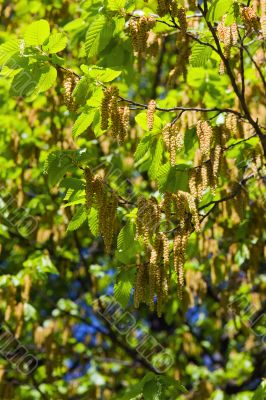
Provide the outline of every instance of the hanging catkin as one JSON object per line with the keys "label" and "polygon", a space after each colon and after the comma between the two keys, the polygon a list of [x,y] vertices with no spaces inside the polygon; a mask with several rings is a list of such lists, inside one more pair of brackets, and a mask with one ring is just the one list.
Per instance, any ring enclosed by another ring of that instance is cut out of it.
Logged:
{"label": "hanging catkin", "polygon": [[209,125],[207,121],[198,121],[197,126],[197,134],[199,141],[199,143],[202,159],[204,161],[208,159],[210,154],[211,143],[213,135],[212,127]]}
{"label": "hanging catkin", "polygon": [[74,99],[72,95],[73,92],[75,87],[79,80],[79,79],[73,72],[69,71],[66,71],[64,75],[63,83],[64,91],[64,100],[67,107],[70,111],[75,111],[77,107]]}
{"label": "hanging catkin", "polygon": [[149,32],[155,25],[156,21],[153,17],[142,16],[139,18],[131,18],[129,22],[129,30],[132,42],[133,49],[136,56],[138,60],[138,67],[140,71],[141,65],[143,59],[144,59],[147,47]]}
{"label": "hanging catkin", "polygon": [[147,122],[148,130],[152,130],[153,129],[154,121],[154,115],[156,108],[156,104],[155,100],[150,100],[149,104],[148,102],[147,115]]}
{"label": "hanging catkin", "polygon": [[241,17],[245,26],[246,30],[249,32],[253,30],[254,30],[257,32],[259,31],[260,27],[259,19],[256,14],[253,8],[251,7],[242,7],[241,10]]}
{"label": "hanging catkin", "polygon": [[187,29],[186,11],[185,11],[184,7],[179,7],[177,11],[177,16],[180,28],[180,31],[182,35],[186,35]]}

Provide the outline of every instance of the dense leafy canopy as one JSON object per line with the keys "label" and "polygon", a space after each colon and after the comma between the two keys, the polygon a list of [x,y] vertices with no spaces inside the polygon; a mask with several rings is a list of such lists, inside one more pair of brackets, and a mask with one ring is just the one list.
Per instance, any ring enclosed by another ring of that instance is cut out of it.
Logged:
{"label": "dense leafy canopy", "polygon": [[[85,0],[78,2],[67,0],[17,0],[13,2],[1,0],[0,61],[0,177],[1,187],[0,210],[0,284],[1,342],[5,330],[38,361],[37,367],[24,373],[14,343],[7,350],[0,342],[0,397],[4,399],[76,399],[162,399],[263,400],[266,394],[265,374],[265,226],[266,84],[265,73],[266,0],[247,1],[233,0],[194,1],[190,0]],[[155,343],[164,356],[162,370],[157,359],[139,350],[148,336],[148,354]],[[120,307],[115,318],[104,314],[103,294]],[[124,332],[132,325],[131,338]],[[121,313],[127,321],[118,323]]]}

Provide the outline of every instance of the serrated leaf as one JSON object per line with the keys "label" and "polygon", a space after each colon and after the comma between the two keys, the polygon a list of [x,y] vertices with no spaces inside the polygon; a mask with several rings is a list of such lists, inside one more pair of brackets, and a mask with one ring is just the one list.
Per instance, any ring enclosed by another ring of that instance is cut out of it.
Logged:
{"label": "serrated leaf", "polygon": [[39,81],[38,81],[36,89],[35,88],[34,93],[40,93],[46,91],[51,88],[56,80],[57,76],[57,69],[52,66],[42,67],[40,70],[40,74]]}
{"label": "serrated leaf", "polygon": [[135,152],[134,157],[134,158],[136,162],[140,160],[140,159],[144,157],[144,156],[150,149],[151,136],[150,134],[148,135],[143,137],[139,143]]}
{"label": "serrated leaf", "polygon": [[134,231],[134,227],[131,221],[127,221],[126,225],[123,227],[119,233],[117,240],[117,247],[119,251],[126,251],[130,246],[131,248],[133,241],[134,243],[134,235],[135,235]]}
{"label": "serrated leaf", "polygon": [[93,235],[93,236],[97,237],[99,234],[99,226],[98,213],[97,209],[96,209],[92,207],[88,216],[88,223],[90,230]]}
{"label": "serrated leaf", "polygon": [[18,40],[10,40],[0,45],[0,65],[4,65],[11,57],[18,53],[19,53],[19,44]]}
{"label": "serrated leaf", "polygon": [[88,70],[88,74],[91,78],[96,79],[104,83],[113,81],[115,79],[119,76],[121,75],[122,71],[119,71],[108,68],[93,67]]}
{"label": "serrated leaf", "polygon": [[87,217],[87,211],[85,207],[84,206],[80,206],[72,218],[69,224],[67,229],[68,231],[72,231],[76,230],[86,221]]}
{"label": "serrated leaf", "polygon": [[130,270],[132,271],[124,271],[120,273],[117,277],[117,281],[114,286],[114,296],[115,298],[120,304],[125,309],[129,301],[134,279],[134,270]]}
{"label": "serrated leaf", "polygon": [[84,105],[86,102],[87,98],[89,94],[92,90],[90,83],[90,78],[89,78],[86,76],[85,76],[80,79],[73,92],[72,95],[74,97],[77,104]]}
{"label": "serrated leaf", "polygon": [[161,400],[162,398],[162,394],[163,388],[161,384],[158,379],[154,378],[156,379],[150,380],[144,384],[143,388],[143,392],[144,400]]}
{"label": "serrated leaf", "polygon": [[50,186],[55,186],[64,176],[67,171],[71,169],[72,165],[72,163],[70,159],[66,156],[66,154],[60,151],[56,151],[49,154],[45,163],[44,172],[48,173],[48,182]]}
{"label": "serrated leaf", "polygon": [[47,44],[43,46],[43,48],[46,52],[47,50],[49,54],[52,54],[57,53],[61,51],[66,47],[67,43],[67,37],[62,33],[54,33],[49,36],[49,39]]}
{"label": "serrated leaf", "polygon": [[90,111],[89,113],[85,113],[85,112],[79,115],[79,116],[75,122],[73,127],[72,130],[73,137],[75,138],[82,134],[91,124],[93,122],[94,116],[94,111]]}
{"label": "serrated leaf", "polygon": [[185,191],[189,191],[188,182],[189,181],[188,166],[184,164],[176,165],[175,167],[171,167],[169,163],[164,164],[159,170],[157,177],[158,182],[160,191],[164,192],[168,191],[174,193],[179,190]]}
{"label": "serrated leaf", "polygon": [[90,57],[94,56],[104,49],[107,45],[111,39],[114,28],[114,24],[112,20],[108,20],[106,16],[100,14],[92,23],[89,28],[86,37],[85,46],[85,50],[88,56]]}
{"label": "serrated leaf", "polygon": [[24,37],[24,39],[27,45],[34,46],[39,46],[43,44],[48,37],[50,33],[50,28],[49,23],[45,20],[41,19],[41,20],[33,22],[26,30]]}
{"label": "serrated leaf", "polygon": [[158,171],[161,165],[161,161],[163,153],[163,144],[161,139],[159,139],[156,143],[152,150],[152,161],[148,172],[151,179],[155,179],[158,173]]}
{"label": "serrated leaf", "polygon": [[235,0],[214,0],[210,6],[207,16],[208,21],[212,22],[210,23],[221,20],[221,19],[228,11],[232,5],[234,1]]}
{"label": "serrated leaf", "polygon": [[195,43],[192,48],[192,52],[190,58],[190,65],[193,67],[203,67],[209,59],[212,53],[212,49],[208,46],[202,45],[198,43]]}

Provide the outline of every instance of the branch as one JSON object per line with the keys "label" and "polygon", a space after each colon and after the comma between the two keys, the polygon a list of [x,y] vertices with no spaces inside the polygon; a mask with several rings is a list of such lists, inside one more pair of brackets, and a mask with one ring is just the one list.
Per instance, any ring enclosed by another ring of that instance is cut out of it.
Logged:
{"label": "branch", "polygon": [[257,122],[252,117],[248,108],[245,98],[243,94],[238,87],[228,59],[225,56],[222,50],[219,39],[216,33],[215,29],[209,21],[208,21],[206,13],[199,4],[198,7],[201,12],[204,16],[207,25],[212,35],[216,45],[219,55],[225,66],[227,74],[230,80],[234,91],[240,102],[242,108],[244,112],[246,118],[253,127],[255,131],[258,135],[260,139],[263,149],[265,158],[266,156],[266,135],[263,134]]}

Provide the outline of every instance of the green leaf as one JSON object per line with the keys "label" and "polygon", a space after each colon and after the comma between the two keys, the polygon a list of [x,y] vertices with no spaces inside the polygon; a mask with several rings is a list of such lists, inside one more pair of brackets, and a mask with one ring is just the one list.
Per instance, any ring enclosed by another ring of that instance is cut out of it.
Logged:
{"label": "green leaf", "polygon": [[79,115],[79,116],[75,122],[73,127],[72,130],[73,137],[75,138],[82,134],[91,124],[93,121],[95,112],[93,110],[88,113],[85,113],[85,112]]}
{"label": "green leaf", "polygon": [[126,251],[130,246],[131,248],[133,241],[134,243],[134,235],[135,237],[134,227],[131,221],[127,221],[127,222],[123,228],[121,230],[118,236],[117,242],[117,246],[118,250],[122,251]]}
{"label": "green leaf", "polygon": [[51,88],[56,80],[57,76],[57,69],[52,66],[45,66],[40,69],[40,77],[36,88],[34,91],[35,94],[40,93],[46,91]]}
{"label": "green leaf", "polygon": [[207,16],[208,21],[212,22],[210,23],[221,20],[221,19],[228,11],[231,7],[233,3],[234,0],[214,0],[210,6]]}
{"label": "green leaf", "polygon": [[68,158],[64,152],[58,151],[56,151],[49,154],[45,163],[44,172],[48,174],[48,182],[50,186],[54,186],[64,177],[65,173],[71,169],[72,165],[71,159]]}
{"label": "green leaf", "polygon": [[10,40],[0,45],[0,65],[4,65],[7,61],[9,61],[11,57],[18,53],[19,53],[19,44],[18,40]]}
{"label": "green leaf", "polygon": [[121,280],[119,282],[114,285],[114,295],[115,299],[119,302],[122,307],[125,308],[127,305],[129,301],[132,287],[132,283],[130,281],[126,280],[125,281]]}
{"label": "green leaf", "polygon": [[169,163],[164,164],[159,170],[157,177],[159,188],[162,192],[168,191],[174,193],[179,190],[185,191],[189,191],[188,183],[189,179],[188,166],[183,164],[178,165],[171,167]]}
{"label": "green leaf", "polygon": [[145,155],[150,149],[150,144],[152,136],[149,134],[142,138],[138,145],[134,155],[134,158],[136,162],[138,161],[145,156]]}
{"label": "green leaf", "polygon": [[162,390],[163,388],[159,380],[155,378],[156,379],[150,380],[144,384],[143,389],[144,400],[161,400],[162,398]]}
{"label": "green leaf", "polygon": [[114,11],[120,10],[124,8],[126,3],[126,0],[108,0],[107,6],[109,10]]}
{"label": "green leaf", "polygon": [[206,63],[210,57],[212,53],[212,49],[208,46],[202,45],[198,43],[195,43],[192,48],[192,52],[190,58],[190,63],[192,67],[203,67]]}
{"label": "green leaf", "polygon": [[148,172],[151,179],[155,179],[158,173],[158,171],[161,165],[161,163],[163,152],[163,144],[162,139],[159,139],[152,148],[152,152],[151,150],[152,156],[152,161]]}
{"label": "green leaf", "polygon": [[[147,122],[147,112],[142,112],[137,115],[136,115],[135,119],[137,123],[144,131],[148,131]],[[154,124],[152,132],[155,132],[153,133],[160,131],[163,127],[163,122],[160,117],[159,117],[156,115],[154,115]]]}
{"label": "green leaf", "polygon": [[47,44],[43,46],[44,51],[48,51],[49,54],[57,53],[61,51],[66,48],[67,42],[67,37],[62,33],[54,33],[49,36],[49,39]]}
{"label": "green leaf", "polygon": [[95,237],[99,236],[99,227],[98,212],[96,208],[92,207],[88,216],[88,224],[91,232]]}
{"label": "green leaf", "polygon": [[24,262],[23,261],[23,266],[24,268],[28,268],[32,270],[34,269],[37,273],[44,274],[50,273],[57,274],[58,274],[58,271],[52,262],[49,255],[47,254],[43,254],[39,251],[37,251],[32,255]]}
{"label": "green leaf", "polygon": [[263,380],[263,382],[261,384],[256,390],[252,398],[252,400],[265,400],[266,394],[266,380]]}
{"label": "green leaf", "polygon": [[87,217],[87,212],[85,206],[80,206],[72,218],[69,224],[67,229],[68,231],[72,231],[76,230],[86,221]]}
{"label": "green leaf", "polygon": [[89,95],[92,90],[90,83],[90,78],[89,78],[86,76],[85,76],[80,79],[73,92],[72,95],[77,103],[78,104],[83,105],[86,103],[86,99],[87,99]]}
{"label": "green leaf", "polygon": [[41,20],[33,22],[26,30],[24,37],[24,39],[27,45],[34,46],[39,46],[43,44],[48,37],[50,33],[50,28],[49,23],[45,20],[41,19]]}
{"label": "green leaf", "polygon": [[36,87],[38,80],[34,79],[32,75],[32,71],[27,68],[21,70],[18,74],[16,74],[12,82],[12,84],[10,88],[10,95],[13,96],[28,96],[32,94],[36,88]]}
{"label": "green leaf", "polygon": [[94,56],[102,51],[106,47],[110,40],[111,40],[114,28],[114,24],[112,20],[108,20],[106,16],[100,14],[92,23],[89,28],[86,36],[85,47],[86,52],[89,57]]}
{"label": "green leaf", "polygon": [[93,67],[88,69],[88,74],[91,78],[96,79],[104,83],[106,82],[110,82],[117,78],[117,77],[121,75],[122,71],[118,71],[108,68]]}

